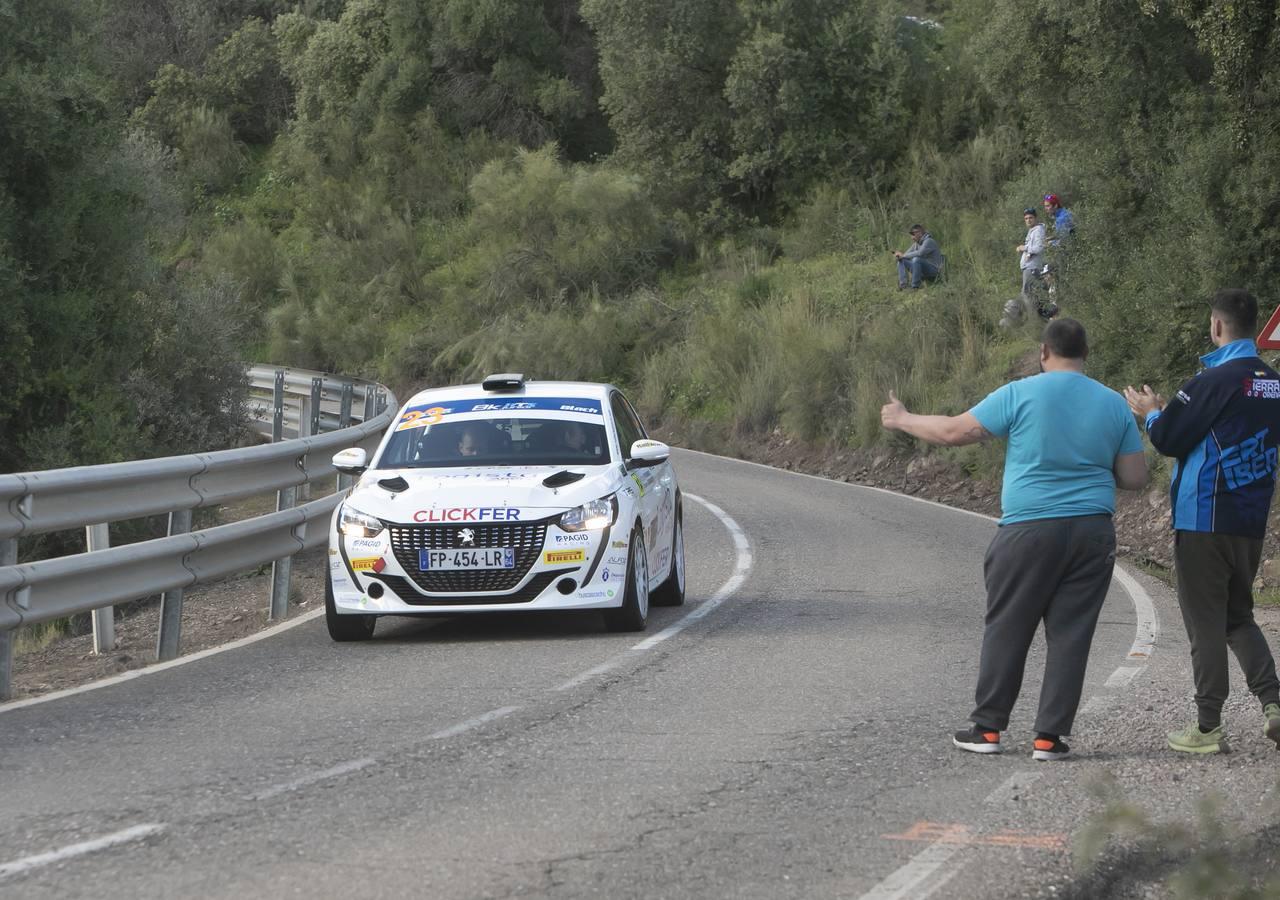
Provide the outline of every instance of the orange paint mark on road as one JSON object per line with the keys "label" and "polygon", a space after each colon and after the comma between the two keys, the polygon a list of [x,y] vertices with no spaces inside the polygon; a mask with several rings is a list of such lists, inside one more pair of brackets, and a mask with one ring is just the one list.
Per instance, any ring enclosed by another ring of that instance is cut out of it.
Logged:
{"label": "orange paint mark on road", "polygon": [[958,824],[944,824],[925,821],[919,821],[914,824],[902,834],[894,835],[883,835],[884,839],[916,841],[935,843],[956,843],[965,844],[972,843],[973,838],[969,826]]}
{"label": "orange paint mark on road", "polygon": [[950,824],[918,821],[901,834],[882,835],[884,839],[960,845],[1009,847],[1063,851],[1067,849],[1067,835],[1053,833],[1037,834],[1014,830],[1006,830],[987,835],[975,834],[969,826],[961,824]]}

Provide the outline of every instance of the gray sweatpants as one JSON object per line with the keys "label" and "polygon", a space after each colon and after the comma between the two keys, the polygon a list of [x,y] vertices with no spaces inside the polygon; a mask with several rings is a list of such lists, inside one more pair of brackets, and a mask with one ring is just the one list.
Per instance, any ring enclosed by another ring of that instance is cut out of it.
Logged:
{"label": "gray sweatpants", "polygon": [[1091,641],[1113,572],[1116,542],[1111,516],[1096,515],[1040,520],[1001,526],[985,554],[984,569],[988,598],[975,708],[969,719],[981,726],[1003,732],[1022,685],[1027,653],[1038,627],[1043,620],[1048,648],[1035,731],[1055,735],[1070,734],[1081,695]]}
{"label": "gray sweatpants", "polygon": [[1254,619],[1252,587],[1262,554],[1263,540],[1240,536],[1176,530],[1174,552],[1178,599],[1191,648],[1199,723],[1208,729],[1221,725],[1221,712],[1229,690],[1228,645],[1238,660],[1250,691],[1264,704],[1280,701],[1280,684],[1270,646]]}

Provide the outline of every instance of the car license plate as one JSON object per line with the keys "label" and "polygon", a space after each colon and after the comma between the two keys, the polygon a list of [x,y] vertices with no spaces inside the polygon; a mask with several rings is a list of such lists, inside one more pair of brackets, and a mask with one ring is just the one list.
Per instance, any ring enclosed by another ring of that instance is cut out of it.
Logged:
{"label": "car license plate", "polygon": [[419,565],[421,571],[445,571],[495,569],[512,569],[515,565],[513,548],[480,548],[476,549],[419,550]]}

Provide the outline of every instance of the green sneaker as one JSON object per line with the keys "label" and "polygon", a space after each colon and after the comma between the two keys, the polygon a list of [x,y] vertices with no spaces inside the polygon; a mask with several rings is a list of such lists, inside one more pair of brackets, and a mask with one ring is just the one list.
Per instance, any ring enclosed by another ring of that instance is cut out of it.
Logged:
{"label": "green sneaker", "polygon": [[1197,722],[1192,722],[1180,731],[1168,733],[1168,746],[1175,751],[1196,754],[1208,754],[1230,751],[1221,725],[1207,733],[1201,733]]}
{"label": "green sneaker", "polygon": [[1279,751],[1280,749],[1280,704],[1275,703],[1271,703],[1264,706],[1264,715],[1266,719],[1266,723],[1264,727],[1264,735],[1275,743]]}

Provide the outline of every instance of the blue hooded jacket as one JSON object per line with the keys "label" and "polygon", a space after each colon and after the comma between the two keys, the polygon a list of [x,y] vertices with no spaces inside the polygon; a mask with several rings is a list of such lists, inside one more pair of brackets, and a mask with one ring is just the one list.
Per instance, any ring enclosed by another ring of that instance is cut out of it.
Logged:
{"label": "blue hooded jacket", "polygon": [[1206,368],[1184,384],[1163,410],[1150,413],[1145,423],[1153,445],[1160,453],[1177,459],[1170,488],[1174,530],[1221,533],[1256,538],[1264,537],[1275,482],[1280,428],[1280,375],[1259,358],[1253,340],[1236,340],[1201,358]]}

